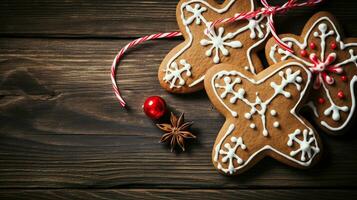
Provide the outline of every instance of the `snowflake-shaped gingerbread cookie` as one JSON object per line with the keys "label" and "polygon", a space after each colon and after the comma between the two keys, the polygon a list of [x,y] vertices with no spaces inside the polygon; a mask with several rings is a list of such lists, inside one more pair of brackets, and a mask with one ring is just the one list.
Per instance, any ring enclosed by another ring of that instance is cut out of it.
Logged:
{"label": "snowflake-shaped gingerbread cookie", "polygon": [[234,65],[221,64],[214,67],[207,71],[204,83],[206,91],[211,101],[220,113],[224,115],[226,120],[216,139],[212,154],[212,159],[215,167],[221,172],[228,175],[232,175],[241,173],[251,167],[265,156],[269,156],[289,165],[300,168],[307,168],[313,165],[317,161],[321,154],[321,145],[319,137],[313,127],[304,119],[299,115],[299,111],[311,89],[311,81],[312,73],[300,63],[293,61],[285,61],[271,66],[257,75],[253,76],[248,72]]}
{"label": "snowflake-shaped gingerbread cookie", "polygon": [[341,34],[337,23],[334,17],[330,14],[326,12],[320,12],[313,16],[306,24],[301,36],[286,34],[281,36],[282,40],[286,42],[294,50],[293,54],[280,48],[273,40],[269,40],[266,47],[266,55],[270,64],[276,63],[288,59],[294,59],[300,62],[311,71],[313,75],[312,80],[314,90],[310,96],[307,105],[314,114],[316,123],[329,133],[336,134],[344,132],[354,117],[355,111],[355,99],[354,86],[357,80],[357,38],[352,38],[344,39]]}
{"label": "snowflake-shaped gingerbread cookie", "polygon": [[[185,39],[185,41],[173,49],[165,58],[160,66],[158,76],[162,87],[170,92],[177,93],[190,93],[203,89],[203,81],[207,70],[214,65],[219,63],[238,64],[253,75],[262,70],[260,61],[255,52],[262,46],[269,34],[266,17],[262,16],[253,19],[227,24],[221,24],[216,27],[210,26],[215,20],[231,17],[238,13],[251,11],[255,9],[254,0],[227,0],[223,3],[219,4],[214,0],[181,0],[177,7],[177,19],[179,27]],[[188,65],[183,64],[179,64],[184,62]],[[188,69],[187,65],[191,66]]]}

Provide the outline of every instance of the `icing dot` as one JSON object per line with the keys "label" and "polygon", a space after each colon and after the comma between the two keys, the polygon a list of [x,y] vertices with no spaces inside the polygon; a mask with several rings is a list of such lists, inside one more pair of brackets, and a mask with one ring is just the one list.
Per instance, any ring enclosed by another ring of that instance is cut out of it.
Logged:
{"label": "icing dot", "polygon": [[325,23],[321,23],[318,27],[320,31],[325,32],[326,32],[327,28],[327,25]]}
{"label": "icing dot", "polygon": [[302,57],[307,57],[308,54],[306,50],[301,50],[300,53]]}
{"label": "icing dot", "polygon": [[231,81],[230,77],[225,77],[224,80],[224,82],[229,83]]}
{"label": "icing dot", "polygon": [[344,99],[345,97],[345,93],[344,95],[343,91],[339,91],[337,94],[338,98],[340,99]]}
{"label": "icing dot", "polygon": [[330,47],[333,51],[334,50],[338,47],[337,46],[336,42],[332,42],[330,45]]}
{"label": "icing dot", "polygon": [[277,121],[276,120],[273,124],[274,127],[276,128],[280,127],[280,123]]}
{"label": "icing dot", "polygon": [[296,80],[299,84],[300,83],[302,82],[302,77],[298,76],[297,75]]}
{"label": "icing dot", "polygon": [[249,119],[247,120],[251,119],[251,114],[249,113],[245,113],[245,115],[244,115],[246,119]]}
{"label": "icing dot", "polygon": [[312,42],[311,42],[309,46],[310,46],[311,49],[315,49],[316,48],[316,44]]}
{"label": "icing dot", "polygon": [[276,116],[277,114],[276,110],[271,110],[270,113],[272,116]]}
{"label": "icing dot", "polygon": [[253,123],[251,123],[250,126],[251,129],[255,129],[256,127],[257,126]]}
{"label": "icing dot", "polygon": [[246,65],[244,69],[247,71],[250,71],[249,67],[247,66]]}
{"label": "icing dot", "polygon": [[319,98],[318,99],[318,103],[320,104],[324,104],[325,103],[325,99],[321,97]]}
{"label": "icing dot", "polygon": [[267,130],[263,130],[263,134],[266,138],[268,135],[268,131]]}
{"label": "icing dot", "polygon": [[342,77],[341,75],[341,79],[343,82],[347,82],[348,79],[347,76],[343,75]]}

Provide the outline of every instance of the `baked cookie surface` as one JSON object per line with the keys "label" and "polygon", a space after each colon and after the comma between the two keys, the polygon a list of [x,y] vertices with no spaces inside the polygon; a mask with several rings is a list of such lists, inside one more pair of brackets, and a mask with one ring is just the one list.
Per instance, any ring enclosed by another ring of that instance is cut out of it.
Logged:
{"label": "baked cookie surface", "polygon": [[266,18],[262,16],[249,20],[242,20],[238,22],[217,25],[217,27],[212,28],[211,23],[217,20],[231,17],[238,13],[255,10],[254,0],[228,0],[221,4],[213,0],[181,0],[178,5],[176,13],[178,25],[184,37],[185,41],[170,51],[161,64],[159,69],[158,76],[161,86],[168,91],[174,93],[191,93],[203,89],[203,81],[207,70],[214,65],[221,63],[233,64],[241,66],[253,75],[262,70],[261,63],[255,52],[262,48],[269,34],[266,22]]}
{"label": "baked cookie surface", "polygon": [[316,163],[321,154],[321,142],[314,128],[303,118],[299,115],[299,111],[304,103],[311,87],[310,83],[311,79],[312,73],[300,63],[293,61],[286,61],[271,66],[257,75],[253,76],[248,72],[233,65],[221,64],[214,67],[207,71],[205,82],[205,89],[211,101],[218,111],[223,114],[226,120],[216,139],[212,153],[212,160],[215,167],[221,172],[225,174],[232,175],[241,173],[248,169],[264,157],[269,156],[291,166],[301,168],[307,168]]}
{"label": "baked cookie surface", "polygon": [[301,63],[311,71],[313,75],[312,79],[314,91],[311,94],[307,105],[314,115],[314,122],[328,133],[335,134],[344,133],[355,118],[355,109],[356,105],[355,94],[355,84],[357,80],[357,38],[344,38],[336,20],[330,13],[324,12],[319,12],[312,17],[306,24],[302,32],[301,36],[290,34],[286,34],[279,36],[295,51],[291,53],[280,48],[273,39],[269,40],[266,46],[266,56],[269,64],[277,63],[289,59],[294,59]]}

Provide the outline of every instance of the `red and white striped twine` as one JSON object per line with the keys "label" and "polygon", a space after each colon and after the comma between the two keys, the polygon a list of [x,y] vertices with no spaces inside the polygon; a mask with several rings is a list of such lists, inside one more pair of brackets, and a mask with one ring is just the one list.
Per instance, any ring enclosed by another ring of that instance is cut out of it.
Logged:
{"label": "red and white striped twine", "polygon": [[114,59],[114,60],[111,67],[111,79],[114,92],[122,107],[125,107],[126,103],[122,97],[119,89],[116,82],[116,68],[121,59],[127,50],[142,43],[146,41],[164,38],[171,38],[179,36],[183,35],[182,34],[182,33],[178,31],[174,32],[164,33],[159,33],[145,36],[141,38],[139,38],[129,43],[123,48],[121,49]]}
{"label": "red and white striped twine", "polygon": [[309,0],[304,2],[298,3],[297,4],[297,0],[288,0],[284,5],[280,6],[270,6],[267,2],[267,0],[261,0],[261,2],[264,7],[250,12],[243,12],[236,15],[234,17],[222,19],[217,20],[212,23],[211,28],[223,23],[231,23],[239,20],[246,19],[251,19],[261,15],[267,16],[268,22],[269,27],[271,31],[273,37],[279,45],[280,46],[284,49],[292,53],[293,51],[290,47],[281,40],[277,34],[275,28],[273,17],[276,13],[284,13],[293,8],[302,7],[306,6],[310,7],[320,3],[324,1],[325,0]]}
{"label": "red and white striped twine", "polygon": [[[213,22],[210,28],[213,28],[219,24],[226,23],[231,23],[239,20],[246,19],[251,19],[261,15],[267,16],[268,22],[269,27],[271,31],[273,37],[280,46],[290,52],[294,51],[280,39],[277,34],[275,30],[273,16],[277,13],[284,13],[289,10],[293,8],[301,7],[306,6],[313,6],[320,3],[325,0],[309,0],[301,3],[297,3],[297,0],[288,0],[284,5],[280,6],[270,6],[267,2],[267,0],[260,0],[264,7],[253,11],[240,13],[231,18],[221,19]],[[140,44],[146,41],[165,38],[171,38],[175,37],[182,36],[182,32],[176,31],[175,32],[163,33],[159,33],[145,36],[137,39],[129,43],[123,48],[119,52],[115,57],[111,67],[111,79],[114,92],[118,100],[122,107],[126,107],[126,103],[121,95],[120,91],[116,82],[116,69],[121,59],[127,50]]]}

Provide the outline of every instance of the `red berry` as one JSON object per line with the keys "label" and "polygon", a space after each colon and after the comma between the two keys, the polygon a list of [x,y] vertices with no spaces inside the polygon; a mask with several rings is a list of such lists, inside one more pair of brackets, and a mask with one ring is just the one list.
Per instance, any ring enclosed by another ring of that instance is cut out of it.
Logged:
{"label": "red berry", "polygon": [[344,83],[345,82],[348,80],[347,76],[343,75],[342,77],[341,75],[341,79]]}
{"label": "red berry", "polygon": [[311,42],[309,46],[310,46],[311,49],[315,49],[316,48],[316,44],[312,42]]}
{"label": "red berry", "polygon": [[332,42],[330,45],[330,47],[333,51],[334,50],[338,47],[337,46],[336,42]]}
{"label": "red berry", "polygon": [[165,114],[167,110],[165,101],[160,97],[158,96],[152,96],[147,98],[143,105],[143,109],[146,115],[152,119],[159,119]]}
{"label": "red berry", "polygon": [[310,48],[313,49],[317,48],[316,47],[316,44],[312,42],[310,44]]}
{"label": "red berry", "polygon": [[302,57],[306,57],[308,53],[307,52],[306,50],[301,50],[300,53]]}
{"label": "red berry", "polygon": [[324,104],[325,103],[325,99],[321,97],[319,98],[318,99],[318,103],[320,104]]}
{"label": "red berry", "polygon": [[343,91],[339,91],[337,94],[338,98],[341,99],[345,98],[345,93],[344,95]]}

